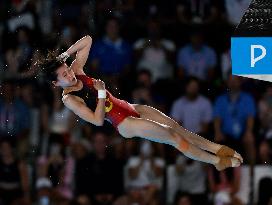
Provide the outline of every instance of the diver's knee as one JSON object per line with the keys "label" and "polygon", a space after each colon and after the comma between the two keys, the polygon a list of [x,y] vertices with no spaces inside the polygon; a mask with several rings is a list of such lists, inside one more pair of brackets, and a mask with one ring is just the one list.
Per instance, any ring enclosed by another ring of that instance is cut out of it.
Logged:
{"label": "diver's knee", "polygon": [[189,148],[189,146],[190,146],[188,141],[184,139],[181,139],[178,146],[179,146],[179,150],[183,152],[184,153],[188,152]]}

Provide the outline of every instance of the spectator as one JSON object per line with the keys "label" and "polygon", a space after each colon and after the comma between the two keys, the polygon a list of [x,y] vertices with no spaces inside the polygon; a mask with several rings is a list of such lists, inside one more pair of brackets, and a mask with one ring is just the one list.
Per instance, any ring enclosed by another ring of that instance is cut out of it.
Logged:
{"label": "spectator", "polygon": [[82,140],[74,143],[72,149],[75,162],[74,175],[74,183],[75,181],[74,188],[74,192],[76,197],[78,201],[85,201],[85,202],[90,200],[90,191],[89,186],[92,180],[92,177],[90,171],[86,172],[86,170],[90,170],[90,156],[89,158],[90,145]]}
{"label": "spectator", "polygon": [[[45,147],[47,151],[49,147],[52,143],[59,143],[65,146],[69,145],[71,137],[72,133],[73,134],[72,130],[75,126],[76,122],[76,116],[66,107],[64,105],[61,100],[60,101],[61,97],[62,90],[54,87],[53,92],[53,103],[52,108],[47,104],[44,103],[42,106],[42,126],[44,133],[44,137],[42,146],[46,146]],[[47,153],[42,153],[45,154]]]}
{"label": "spectator", "polygon": [[241,88],[241,79],[237,76],[233,76],[229,73],[227,84],[230,91],[218,97],[215,102],[214,109],[214,117],[215,139],[216,142],[223,143],[232,147],[239,152],[244,150],[247,155],[245,155],[247,162],[251,163],[255,163],[255,157],[256,153],[254,144],[255,142],[253,130],[254,126],[254,119],[256,114],[256,110],[254,100],[250,94],[242,91]]}
{"label": "spectator", "polygon": [[1,141],[0,146],[0,203],[4,205],[19,204],[30,205],[30,187],[28,175],[28,171],[26,165],[23,161],[19,161],[15,155],[15,148],[9,140],[6,139]]}
{"label": "spectator", "polygon": [[28,150],[29,145],[30,146],[35,147],[37,147],[40,140],[40,124],[41,124],[40,120],[41,116],[40,109],[40,95],[36,94],[35,96],[35,92],[39,92],[37,83],[35,83],[32,81],[21,82],[21,98],[24,102],[29,107],[30,115],[30,128],[29,137],[26,141],[28,142],[26,142],[28,146],[25,146],[25,151],[21,151],[25,154]]}
{"label": "spectator", "polygon": [[212,105],[209,99],[203,96],[199,92],[199,83],[198,79],[192,77],[192,78],[188,79],[186,87],[186,91],[185,96],[181,97],[174,102],[172,107],[170,116],[178,122],[185,128],[191,131],[205,136],[208,132],[209,125],[212,120]]}
{"label": "spectator", "polygon": [[178,205],[193,205],[191,196],[189,196],[191,195],[185,192],[179,192],[179,194],[178,192],[176,196],[175,203],[173,204]]}
{"label": "spectator", "polygon": [[176,162],[176,170],[179,180],[178,185],[179,183],[179,191],[184,192],[191,194],[193,203],[195,204],[207,204],[206,189],[206,183],[207,177],[205,171],[204,164],[201,163],[187,158],[182,155],[179,155]]}
{"label": "spectator", "polygon": [[162,204],[157,201],[161,200],[159,196],[158,198],[158,192],[156,192],[157,190],[153,187],[144,187],[132,186],[126,191],[128,192],[124,195],[116,199],[113,205],[130,205],[134,204],[147,205],[157,205]]}
{"label": "spectator", "polygon": [[270,141],[264,140],[260,143],[259,147],[258,158],[258,163],[263,164],[271,164],[272,160],[272,150],[271,139]]}
{"label": "spectator", "polygon": [[[108,144],[107,136],[103,132],[98,132],[93,135],[93,149],[95,150],[88,155],[85,150],[84,152],[77,150],[78,157],[79,157],[76,161],[75,175],[77,195],[86,195],[90,197],[94,197],[94,199],[100,202],[105,199],[113,200],[114,194],[119,194],[122,189],[122,185],[119,181],[123,175],[119,166],[123,166],[109,153],[107,148]],[[86,174],[86,168],[89,171]]]}
{"label": "spectator", "polygon": [[91,202],[89,198],[85,196],[82,196],[78,197],[79,198],[75,201],[77,202],[76,205],[91,205]]}
{"label": "spectator", "polygon": [[95,12],[96,22],[98,26],[98,27],[102,27],[100,26],[104,24],[102,23],[107,20],[105,19],[109,12],[110,10],[110,14],[112,12],[116,12],[111,8],[115,8],[117,3],[117,2],[110,0],[101,0],[98,2],[96,2],[95,7]]}
{"label": "spectator", "polygon": [[14,32],[20,27],[26,27],[32,30],[38,29],[38,25],[35,21],[36,5],[37,1],[30,1],[26,2],[19,0],[21,1],[10,1],[8,4],[8,8],[6,12],[6,18],[7,28],[9,32]]}
{"label": "spectator", "polygon": [[264,177],[260,179],[258,189],[258,203],[256,204],[260,205],[264,205],[262,204],[267,205],[265,204],[270,205],[272,197],[272,192],[270,188],[268,188],[272,186],[272,179],[269,177]]}
{"label": "spectator", "polygon": [[218,19],[214,18],[218,16],[216,15],[219,11],[219,9],[217,5],[214,1],[210,0],[187,0],[183,1],[178,1],[177,6],[176,5],[178,20],[183,23],[198,23],[196,24],[215,21]]}
{"label": "spectator", "polygon": [[173,77],[173,67],[170,62],[171,62],[173,55],[175,51],[175,44],[171,41],[167,39],[163,39],[161,35],[161,30],[159,22],[156,20],[152,19],[148,21],[147,27],[148,37],[137,40],[134,45],[134,48],[139,59],[138,67],[137,65],[138,70],[144,69],[149,70],[152,76],[152,83],[160,79],[170,78]]}
{"label": "spectator", "polygon": [[49,156],[41,156],[38,158],[37,165],[37,174],[39,178],[49,178],[52,185],[52,189],[56,198],[60,198],[64,200],[68,200],[72,199],[73,195],[72,185],[73,179],[74,161],[67,153],[66,155],[65,151],[68,153],[68,151],[66,151],[61,144],[59,144],[55,143],[51,145],[51,148]]}
{"label": "spectator", "polygon": [[36,185],[37,197],[35,205],[48,205],[52,204],[53,198],[53,194],[52,185],[51,181],[47,178],[39,178],[38,180],[37,178]]}
{"label": "spectator", "polygon": [[59,23],[62,24],[70,21],[70,22],[72,21],[80,23],[80,18],[82,14],[83,9],[88,6],[88,1],[86,0],[79,0],[77,1],[73,0],[69,0],[63,1],[65,0],[60,0],[55,2],[53,1],[55,9],[55,19],[58,19]]}
{"label": "spectator", "polygon": [[110,18],[107,22],[105,28],[106,33],[103,38],[96,41],[93,46],[91,54],[91,65],[93,69],[98,71],[102,75],[112,76],[113,75],[119,75],[127,71],[131,64],[131,48],[129,44],[119,36],[119,21],[115,18]]}
{"label": "spectator", "polygon": [[59,45],[63,50],[67,50],[70,46],[71,45],[74,43],[77,35],[77,28],[76,26],[72,24],[69,24],[65,26],[64,27],[62,31],[62,36],[61,36]]}
{"label": "spectator", "polygon": [[51,1],[38,1],[37,6],[37,13],[39,21],[39,25],[45,25],[41,27],[41,31],[45,34],[50,34],[48,33],[52,32],[52,26],[53,22],[52,15],[53,6],[52,8],[53,2]]}
{"label": "spectator", "polygon": [[93,191],[96,199],[100,201],[105,198],[109,199],[111,201],[113,200],[113,196],[120,193],[123,189],[123,184],[118,182],[120,180],[122,181],[123,172],[122,171],[122,164],[118,163],[118,162],[109,152],[108,148],[109,143],[107,139],[107,135],[102,132],[96,132],[93,137],[93,142],[94,152],[90,156],[91,161],[90,166],[90,171],[92,178],[92,185],[88,188]]}
{"label": "spectator", "polygon": [[147,186],[154,187],[158,190],[162,190],[163,174],[163,170],[165,165],[165,161],[162,159],[154,156],[154,148],[153,148],[151,143],[147,141],[145,141],[142,145],[140,149],[140,156],[137,156],[129,158],[128,163],[128,171],[129,179],[128,186],[139,187],[143,187]]}
{"label": "spectator", "polygon": [[213,49],[206,45],[203,39],[203,34],[200,32],[194,32],[193,34],[192,32],[190,39],[191,39],[189,44],[181,48],[178,53],[177,60],[178,72],[178,76],[182,79],[186,76],[193,76],[198,78],[201,80],[206,81],[211,80],[214,76],[215,67],[217,63],[217,59],[215,51]]}
{"label": "spectator", "polygon": [[268,86],[263,96],[260,100],[258,106],[258,115],[260,122],[260,128],[259,132],[262,137],[261,142],[259,149],[259,162],[263,164],[265,163],[269,163],[272,159],[272,125],[271,123],[272,117],[271,113],[272,109],[271,98],[272,100],[272,87]]}
{"label": "spectator", "polygon": [[19,98],[15,96],[15,80],[5,80],[2,84],[1,88],[0,109],[0,138],[7,137],[12,140],[18,140],[23,139],[28,136],[29,130],[30,120],[30,116],[29,109],[24,102],[22,102]]}
{"label": "spectator", "polygon": [[143,85],[141,86],[148,88],[149,90],[152,86],[152,75],[150,71],[142,69],[142,70],[139,71],[137,76],[137,80],[136,84],[139,85]]}
{"label": "spectator", "polygon": [[132,97],[131,101],[136,104],[146,104],[152,106],[156,106],[154,100],[154,95],[153,97],[154,91],[153,93],[152,75],[149,70],[141,69],[143,70],[138,71],[135,88],[133,89],[131,93]]}
{"label": "spectator", "polygon": [[169,19],[171,19],[173,15],[173,13],[172,11],[175,6],[174,4],[175,2],[174,1],[170,1],[166,2],[163,0],[155,0],[157,1],[151,0],[138,0],[136,1],[134,0],[134,6],[138,20],[141,19],[142,19],[142,23],[141,21],[142,24],[144,19],[144,21],[147,21],[148,18],[153,17],[157,17],[163,21]]}
{"label": "spectator", "polygon": [[240,188],[241,171],[240,167],[232,169],[221,171],[223,172],[217,172],[213,167],[209,167],[208,174],[208,179],[209,187],[214,196],[214,204],[217,205],[227,204],[234,205],[241,205],[242,203],[241,201],[236,195]]}
{"label": "spectator", "polygon": [[17,75],[17,76],[24,71],[29,67],[30,60],[32,56],[33,49],[30,41],[31,37],[31,35],[30,37],[31,32],[28,28],[24,27],[20,27],[16,32],[16,39],[13,40],[13,45],[9,48],[8,49],[5,56],[5,60],[7,65],[7,69],[5,74],[13,77]]}
{"label": "spectator", "polygon": [[272,86],[268,86],[263,96],[260,100],[258,104],[258,108],[259,112],[258,111],[260,122],[260,130],[266,139],[268,139],[272,138],[272,111]]}

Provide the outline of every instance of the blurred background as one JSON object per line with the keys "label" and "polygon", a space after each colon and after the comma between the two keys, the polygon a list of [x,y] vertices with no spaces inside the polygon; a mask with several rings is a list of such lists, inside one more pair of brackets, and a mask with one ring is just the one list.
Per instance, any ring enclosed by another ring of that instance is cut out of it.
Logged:
{"label": "blurred background", "polygon": [[[272,84],[267,82],[231,76],[230,38],[251,0],[96,0],[0,0],[0,200],[0,205],[170,205],[272,205]],[[95,127],[81,120],[62,105],[60,88],[54,88],[36,73],[37,59],[45,56],[48,49],[58,49],[63,51],[86,34],[92,36],[93,43],[85,69],[87,75],[104,80],[108,89],[115,95],[132,103],[146,104],[155,107],[173,118],[187,129],[213,141],[225,144],[239,151],[246,161],[241,167],[218,172],[212,166],[188,159],[170,146],[138,139],[124,139],[107,123],[102,127]]]}

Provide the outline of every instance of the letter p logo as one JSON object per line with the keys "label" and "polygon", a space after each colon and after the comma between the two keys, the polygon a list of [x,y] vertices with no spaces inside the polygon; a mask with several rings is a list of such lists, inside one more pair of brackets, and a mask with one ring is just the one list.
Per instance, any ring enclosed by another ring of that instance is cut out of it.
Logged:
{"label": "letter p logo", "polygon": [[[266,56],[266,51],[265,47],[264,47],[261,45],[251,45],[251,67],[255,67],[255,63],[262,59]],[[260,55],[257,57],[255,57],[255,49],[261,49],[262,52],[261,55]]]}

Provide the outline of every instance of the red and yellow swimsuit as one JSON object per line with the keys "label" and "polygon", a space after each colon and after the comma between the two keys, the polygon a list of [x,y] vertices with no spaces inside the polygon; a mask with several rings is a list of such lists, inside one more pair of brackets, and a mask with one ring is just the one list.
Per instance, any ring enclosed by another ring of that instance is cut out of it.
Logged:
{"label": "red and yellow swimsuit", "polygon": [[[107,90],[106,91],[105,111],[105,119],[111,123],[117,130],[118,125],[126,118],[130,116],[136,117],[140,117],[140,114],[135,110],[133,106],[126,101],[122,100],[119,99],[115,97]],[[93,82],[94,78],[89,77],[85,75],[76,75],[77,79],[81,80],[83,84],[93,91],[96,91],[96,92],[93,93],[97,96],[97,92],[95,89],[93,86]]]}

